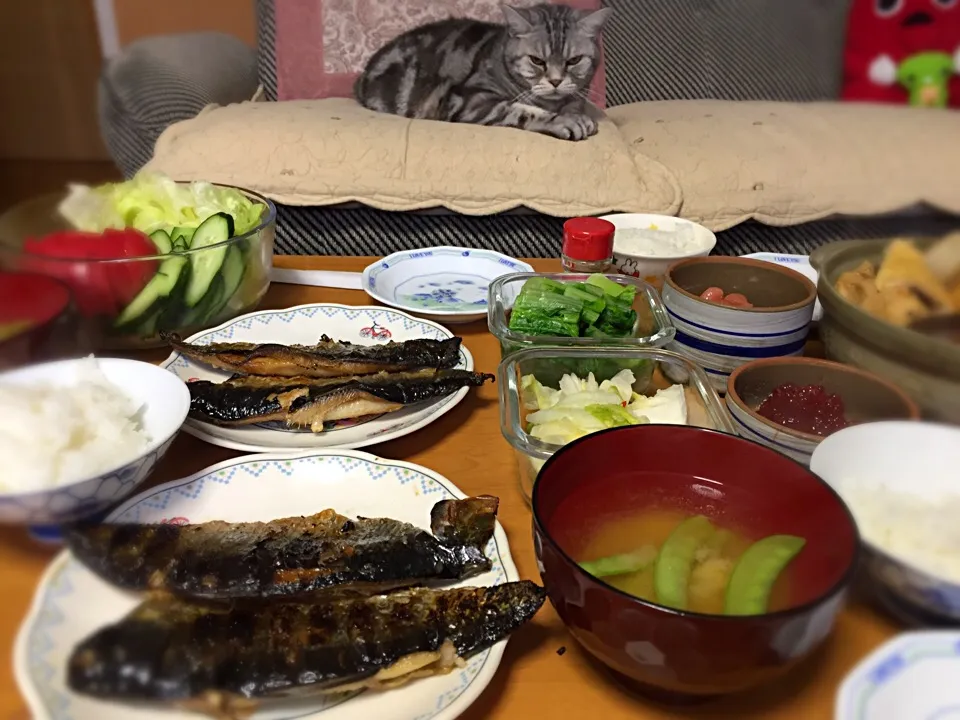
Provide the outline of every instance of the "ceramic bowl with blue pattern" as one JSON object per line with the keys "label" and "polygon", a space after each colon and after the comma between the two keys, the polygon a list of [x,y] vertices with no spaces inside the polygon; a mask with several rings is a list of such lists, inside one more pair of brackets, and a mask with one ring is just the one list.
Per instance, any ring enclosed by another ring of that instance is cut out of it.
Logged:
{"label": "ceramic bowl with blue pattern", "polygon": [[[810,469],[833,487],[849,506],[857,521],[865,551],[863,556],[866,575],[902,614],[947,621],[954,625],[960,624],[960,574],[955,569],[949,577],[940,558],[942,554],[957,554],[954,546],[950,550],[928,547],[927,538],[911,542],[912,551],[906,555],[896,533],[923,533],[925,528],[932,528],[938,540],[942,531],[954,534],[957,520],[952,509],[960,498],[960,428],[928,422],[887,421],[852,426],[831,435],[818,445],[811,458]],[[872,497],[880,493],[892,493],[891,512],[878,512]],[[923,518],[916,518],[916,505],[925,508]],[[875,507],[866,507],[867,499]]]}
{"label": "ceramic bowl with blue pattern", "polygon": [[844,680],[837,695],[834,717],[838,720],[954,720],[960,717],[960,638],[960,631],[944,631],[907,632],[882,645],[859,664]]}
{"label": "ceramic bowl with blue pattern", "polygon": [[[715,389],[722,394],[726,392],[727,379],[736,368],[755,359],[801,355],[804,349],[817,295],[815,285],[800,273],[786,267],[754,259],[718,256],[686,259],[673,264],[667,271],[662,292],[662,301],[676,331],[674,341],[667,347],[691,359],[706,371]],[[704,300],[700,295],[710,288],[721,288],[725,294],[741,293],[753,307],[735,307]]]}
{"label": "ceramic bowl with blue pattern", "polygon": [[[81,478],[68,484],[26,493],[0,493],[0,524],[57,525],[98,514],[128,495],[144,482],[172,444],[187,416],[190,401],[188,389],[179,378],[150,363],[124,359],[100,358],[96,362],[106,379],[141,407],[140,423],[150,440],[143,452],[131,460],[91,477]],[[87,358],[38,364],[5,373],[0,378],[0,382],[22,386],[39,384],[69,387],[77,378],[81,364],[90,362]]]}
{"label": "ceramic bowl with blue pattern", "polygon": [[465,323],[483,319],[487,316],[488,289],[492,281],[503,275],[520,272],[533,272],[533,268],[528,264],[493,251],[451,247],[436,247],[397,252],[369,265],[362,273],[362,286],[369,296],[386,305],[447,324]]}

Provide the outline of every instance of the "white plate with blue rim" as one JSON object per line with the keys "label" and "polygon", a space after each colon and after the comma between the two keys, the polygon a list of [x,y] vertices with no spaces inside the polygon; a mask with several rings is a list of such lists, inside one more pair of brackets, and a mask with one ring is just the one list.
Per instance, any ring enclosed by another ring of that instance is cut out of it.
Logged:
{"label": "white plate with blue rim", "polygon": [[[744,255],[743,257],[756,259],[780,265],[794,270],[804,275],[816,285],[818,281],[818,271],[811,266],[808,255],[783,254],[762,252]],[[819,300],[816,300],[811,322],[819,322],[823,315],[823,310]]]}
{"label": "white plate with blue rim", "polygon": [[[252,455],[229,460],[182,479],[153,488],[123,503],[109,516],[108,521],[151,523],[197,523],[214,520],[257,521],[312,514],[331,507],[345,516],[388,517],[429,528],[430,510],[439,500],[466,497],[451,481],[421,466],[379,458],[363,452],[328,450],[297,454]],[[36,592],[32,606],[19,631],[14,650],[14,674],[35,720],[169,720],[206,717],[168,706],[114,703],[75,694],[66,687],[66,664],[74,646],[97,629],[117,621],[135,607],[141,597],[106,584],[64,550],[51,563]],[[466,666],[449,674],[414,680],[395,690],[263,702],[252,720],[288,720],[297,719],[352,720],[391,718],[398,720],[454,720],[476,699],[495,674],[507,640],[468,659]],[[488,586],[519,580],[504,532],[499,523],[485,552],[492,562],[492,570],[464,581],[461,585]]]}
{"label": "white plate with blue rim", "polygon": [[492,281],[505,274],[535,271],[529,264],[490,250],[480,250],[445,246],[432,248],[397,252],[371,264],[362,272],[362,286],[369,296],[386,305],[447,324],[465,323],[487,318],[488,288]]}
{"label": "white plate with blue rim", "polygon": [[[351,306],[323,303],[303,305],[280,310],[263,310],[240,316],[213,329],[201,332],[187,339],[189,343],[240,342],[313,345],[325,334],[335,340],[369,345],[423,338],[443,340],[454,336],[451,331],[438,324],[387,308],[368,306]],[[359,448],[394,439],[416,431],[435,421],[463,400],[470,388],[462,388],[454,394],[378,416],[327,424],[323,432],[290,429],[276,423],[238,427],[221,427],[189,417],[183,427],[184,431],[214,445],[249,452],[299,451],[320,448]],[[194,380],[225,381],[232,373],[214,369],[174,352],[161,366],[187,382]],[[474,362],[469,351],[461,345],[458,369],[473,370]]]}
{"label": "white plate with blue rim", "polygon": [[960,720],[960,631],[937,630],[905,633],[887,642],[862,661],[844,680],[837,695],[835,714],[837,720]]}

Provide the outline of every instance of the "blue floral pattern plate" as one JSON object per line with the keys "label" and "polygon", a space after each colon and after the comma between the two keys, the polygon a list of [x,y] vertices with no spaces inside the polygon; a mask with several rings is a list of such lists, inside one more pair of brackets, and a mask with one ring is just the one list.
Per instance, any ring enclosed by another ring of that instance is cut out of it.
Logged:
{"label": "blue floral pattern plate", "polygon": [[[451,331],[437,324],[394,310],[380,307],[331,304],[309,304],[281,310],[264,310],[237,317],[216,328],[189,337],[190,343],[239,342],[296,344],[315,344],[324,333],[333,339],[369,345],[420,338],[445,339],[454,336]],[[188,418],[183,430],[209,443],[248,452],[296,451],[320,448],[359,448],[401,437],[424,427],[448,412],[464,399],[469,389],[465,387],[452,395],[372,418],[331,424],[321,433],[289,429],[279,423],[227,428]],[[214,369],[193,361],[175,352],[161,366],[188,382],[195,379],[221,382],[229,377],[230,373]],[[472,355],[462,346],[458,368],[470,370],[474,368]]]}
{"label": "blue floral pattern plate", "polygon": [[914,632],[903,634],[884,644],[859,664],[844,680],[837,695],[835,715],[836,720],[957,720],[960,716],[960,684],[956,681],[960,674],[960,631],[944,631]]}
{"label": "blue floral pattern plate", "polygon": [[[383,459],[362,452],[326,450],[299,454],[252,455],[217,464],[192,476],[155,487],[125,502],[110,515],[108,520],[150,523],[195,523],[213,520],[256,521],[311,514],[330,507],[347,516],[389,517],[429,528],[430,510],[439,499],[466,497],[451,481],[421,466]],[[137,594],[122,591],[104,582],[64,551],[52,562],[38,588],[30,612],[21,627],[14,649],[14,673],[35,720],[172,720],[185,717],[204,718],[170,706],[125,704],[97,700],[72,693],[65,685],[66,664],[73,647],[86,635],[125,616],[139,601]],[[454,720],[476,699],[496,673],[506,642],[468,659],[466,666],[447,675],[416,680],[394,690],[264,702],[252,720],[284,720],[318,718],[325,720],[366,720],[385,717],[397,720]],[[461,584],[468,585],[495,585],[519,579],[503,529],[498,525],[486,552],[492,561],[492,569]]]}
{"label": "blue floral pattern plate", "polygon": [[428,249],[397,252],[374,263],[363,271],[362,286],[371,297],[386,305],[404,310],[418,316],[430,318],[449,324],[470,322],[483,319],[487,314],[488,289],[491,282],[502,275],[519,272],[534,272],[530,265],[493,251],[448,247],[438,247]]}

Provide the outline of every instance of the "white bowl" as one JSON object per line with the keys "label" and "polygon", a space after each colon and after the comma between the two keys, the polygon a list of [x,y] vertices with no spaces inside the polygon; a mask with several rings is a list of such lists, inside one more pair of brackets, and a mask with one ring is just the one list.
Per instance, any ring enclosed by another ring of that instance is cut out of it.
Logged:
{"label": "white bowl", "polygon": [[[788,268],[758,260],[717,256],[690,258],[673,263],[667,270],[661,297],[676,331],[674,341],[667,347],[686,356],[705,370],[718,393],[725,394],[728,378],[735,369],[756,359],[799,355],[803,353],[816,298],[816,287],[806,277]],[[758,306],[753,308],[729,307],[701,299],[698,295],[711,286],[721,287],[726,293],[740,292]]]}
{"label": "white bowl", "polygon": [[[836,490],[857,517],[855,498],[851,498],[850,488],[855,484],[889,488],[894,491],[935,502],[960,495],[960,427],[923,422],[886,421],[853,426],[831,435],[818,445],[811,458],[810,468]],[[880,593],[889,595],[899,605],[915,609],[938,618],[960,619],[960,584],[934,575],[919,566],[914,559],[895,556],[887,548],[872,542],[870,529],[860,525],[865,550],[864,557],[868,577],[880,585]]]}
{"label": "white bowl", "polygon": [[[106,379],[144,408],[141,416],[144,429],[152,440],[140,456],[120,466],[110,468],[96,476],[85,478],[63,486],[27,493],[0,493],[0,523],[48,525],[60,524],[96,514],[129,494],[146,479],[173,442],[189,411],[190,397],[186,385],[176,376],[153,364],[131,360],[98,358],[96,362]],[[77,380],[79,368],[90,359],[84,358],[33,365],[0,374],[0,383],[22,385],[45,383],[68,387]]]}
{"label": "white bowl", "polygon": [[386,305],[445,324],[465,323],[487,318],[488,285],[502,275],[520,272],[534,272],[533,268],[528,264],[493,251],[451,247],[436,247],[426,249],[397,252],[371,264],[362,272],[362,286],[369,296]]}
{"label": "white bowl", "polygon": [[659,288],[668,267],[674,262],[683,258],[706,256],[714,249],[717,241],[715,234],[703,226],[686,219],[663,215],[634,213],[621,213],[603,216],[602,219],[607,220],[613,224],[617,230],[635,228],[669,231],[682,226],[692,228],[693,234],[692,246],[684,252],[677,253],[668,251],[664,254],[630,252],[625,240],[618,240],[616,232],[614,238],[614,263],[617,270],[622,274],[643,279]]}
{"label": "white bowl", "polygon": [[843,682],[838,692],[834,716],[836,720],[955,720],[960,718],[960,637],[960,631],[925,631],[902,634],[882,645],[856,666]]}

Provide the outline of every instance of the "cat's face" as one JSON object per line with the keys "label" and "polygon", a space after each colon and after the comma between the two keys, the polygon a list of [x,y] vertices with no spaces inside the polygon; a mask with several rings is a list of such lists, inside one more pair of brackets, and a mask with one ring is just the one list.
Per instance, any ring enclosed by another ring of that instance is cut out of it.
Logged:
{"label": "cat's face", "polygon": [[607,8],[589,13],[584,13],[562,5],[540,5],[526,8],[503,7],[509,37],[505,49],[507,64],[514,76],[528,84],[533,98],[557,100],[578,94],[585,96],[600,58],[599,39],[600,31],[610,12]]}

